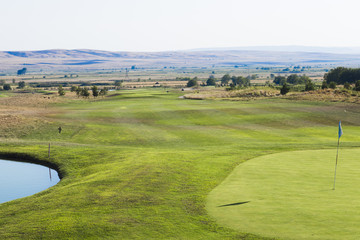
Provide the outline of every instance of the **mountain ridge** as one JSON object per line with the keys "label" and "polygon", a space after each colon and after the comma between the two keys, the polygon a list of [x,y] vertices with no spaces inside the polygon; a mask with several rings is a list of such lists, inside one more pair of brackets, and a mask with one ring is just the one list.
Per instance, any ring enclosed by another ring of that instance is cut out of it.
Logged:
{"label": "mountain ridge", "polygon": [[102,50],[82,49],[51,49],[47,50],[23,51],[0,51],[0,71],[4,72],[11,71],[25,65],[31,67],[33,71],[42,70],[60,71],[67,70],[73,71],[101,69],[112,69],[129,68],[133,66],[144,68],[182,67],[186,68],[193,67],[226,67],[240,65],[317,65],[360,65],[360,54],[347,54],[312,52],[265,51],[257,50],[236,50],[232,49],[220,50],[173,51],[155,52],[129,52],[121,51],[115,52]]}

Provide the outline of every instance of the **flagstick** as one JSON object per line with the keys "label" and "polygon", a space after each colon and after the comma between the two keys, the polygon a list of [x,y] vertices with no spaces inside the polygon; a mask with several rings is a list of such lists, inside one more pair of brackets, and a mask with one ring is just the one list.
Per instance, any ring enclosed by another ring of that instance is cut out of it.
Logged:
{"label": "flagstick", "polygon": [[336,176],[336,172],[337,168],[338,156],[339,144],[340,136],[338,139],[337,151],[336,158],[335,170],[334,179],[333,190],[335,190]]}

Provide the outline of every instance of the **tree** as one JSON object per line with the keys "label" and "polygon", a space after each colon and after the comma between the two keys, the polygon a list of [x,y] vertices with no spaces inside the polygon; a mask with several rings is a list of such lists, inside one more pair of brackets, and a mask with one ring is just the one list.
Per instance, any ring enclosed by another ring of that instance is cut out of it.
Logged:
{"label": "tree", "polygon": [[250,86],[250,79],[242,77],[243,76],[237,76],[239,77],[233,76],[231,79],[234,86],[245,87]]}
{"label": "tree", "polygon": [[186,86],[189,87],[199,86],[198,85],[198,81],[197,83],[198,78],[196,77],[192,79],[191,79],[188,81]]}
{"label": "tree", "polygon": [[229,74],[225,74],[222,78],[221,80],[221,84],[226,85],[228,84],[231,79],[230,75]]}
{"label": "tree", "polygon": [[351,85],[347,82],[344,83],[344,88],[348,90],[351,89]]}
{"label": "tree", "polygon": [[17,71],[17,75],[25,75],[25,74],[27,70],[27,68],[22,68],[24,69],[21,69]]}
{"label": "tree", "polygon": [[93,85],[95,86],[91,86],[93,87],[91,88],[93,97],[96,98],[99,94],[99,92],[97,86]]}
{"label": "tree", "polygon": [[6,83],[5,80],[1,79],[3,80],[0,80],[0,85],[2,86]]}
{"label": "tree", "polygon": [[339,67],[332,69],[327,73],[324,75],[324,79],[329,83],[333,81],[334,82],[337,84],[344,84],[345,82],[354,83],[358,80],[360,79],[360,68],[350,68]]}
{"label": "tree", "polygon": [[336,82],[333,81],[329,83],[329,88],[335,89],[336,87]]}
{"label": "tree", "polygon": [[78,98],[81,94],[82,92],[82,89],[78,86],[75,91]]}
{"label": "tree", "polygon": [[328,85],[325,79],[322,83],[321,89],[327,89],[328,87]]}
{"label": "tree", "polygon": [[59,85],[58,89],[58,93],[60,96],[64,96],[65,95],[65,91],[62,86],[63,85]]}
{"label": "tree", "polygon": [[250,79],[246,78],[242,78],[242,83],[241,81],[242,86],[247,87],[251,86],[250,85]]}
{"label": "tree", "polygon": [[104,88],[99,91],[99,95],[101,96],[105,96],[107,93],[107,88],[104,87]]}
{"label": "tree", "polygon": [[246,78],[250,80],[254,80],[258,78],[258,75],[256,74],[251,74],[253,75],[248,75]]}
{"label": "tree", "polygon": [[288,82],[286,83],[294,84],[298,84],[300,81],[300,79],[298,75],[296,74],[292,74],[288,76],[286,81]]}
{"label": "tree", "polygon": [[286,78],[282,76],[276,76],[273,81],[273,83],[274,83],[278,85],[284,85],[285,81],[286,83]]}
{"label": "tree", "polygon": [[81,96],[86,97],[84,98],[88,98],[90,95],[89,91],[88,93],[88,89],[89,88],[85,87],[81,89]]}
{"label": "tree", "polygon": [[72,92],[76,92],[77,88],[76,86],[72,85],[70,91]]}
{"label": "tree", "polygon": [[288,86],[286,82],[285,82],[280,90],[281,95],[285,95],[290,91],[290,87]]}
{"label": "tree", "polygon": [[212,75],[211,74],[206,82],[206,85],[209,86],[215,86],[216,85],[216,81],[214,76]]}
{"label": "tree", "polygon": [[315,86],[312,82],[311,80],[308,80],[305,85],[305,91],[311,91],[315,90]]}
{"label": "tree", "polygon": [[25,82],[24,81],[20,81],[19,83],[18,81],[18,88],[22,89],[25,88]]}
{"label": "tree", "polygon": [[124,81],[120,80],[115,80],[114,84],[116,88],[116,89],[120,89],[122,86],[122,82]]}
{"label": "tree", "polygon": [[308,82],[306,81],[310,81],[310,78],[308,76],[304,75],[302,75],[301,77],[300,75],[300,80],[299,84],[302,84]]}
{"label": "tree", "polygon": [[11,90],[11,88],[10,84],[4,84],[3,86],[3,90],[7,91],[10,90]]}
{"label": "tree", "polygon": [[360,91],[360,80],[356,81],[354,90],[356,91]]}

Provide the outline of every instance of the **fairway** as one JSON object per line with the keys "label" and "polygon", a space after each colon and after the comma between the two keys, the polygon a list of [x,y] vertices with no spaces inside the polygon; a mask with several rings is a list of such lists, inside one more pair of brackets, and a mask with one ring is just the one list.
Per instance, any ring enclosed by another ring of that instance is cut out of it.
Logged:
{"label": "fairway", "polygon": [[[266,239],[265,236],[278,236],[286,239],[311,232],[323,237],[343,234],[347,236],[354,236],[351,228],[357,228],[356,216],[344,213],[344,209],[332,207],[333,205],[348,206],[356,205],[356,178],[343,171],[350,168],[354,176],[359,169],[347,149],[359,148],[360,134],[360,110],[357,104],[273,99],[246,101],[189,100],[178,98],[185,93],[177,90],[159,89],[138,89],[134,90],[119,90],[104,98],[94,99],[71,98],[49,99],[40,94],[16,95],[0,98],[0,107],[13,122],[2,118],[4,124],[0,124],[0,156],[5,159],[12,158],[23,160],[41,160],[55,165],[63,177],[57,185],[35,195],[0,204],[0,239],[60,239],[256,239]],[[342,120],[344,132],[341,143],[337,190],[331,191],[336,148],[338,119]],[[304,219],[314,219],[313,215],[323,217],[308,226],[300,224]],[[339,223],[331,233],[327,229],[329,219]],[[215,206],[250,201],[246,204],[220,208]],[[244,174],[233,174],[217,188],[234,170],[241,171],[246,167]],[[289,173],[303,174],[307,177],[291,179]],[[318,214],[324,202],[330,204],[323,214]],[[329,193],[344,199],[334,203]],[[279,163],[289,163],[284,168],[289,170],[280,172]],[[48,146],[51,142],[51,159],[48,158]],[[305,150],[317,150],[308,154],[299,154]],[[230,180],[239,177],[241,185]],[[342,213],[334,219],[332,211]],[[312,172],[297,172],[303,167]],[[209,203],[206,209],[207,197],[212,191]],[[309,206],[309,211],[303,212],[302,206]],[[228,187],[228,183],[233,184],[234,190]],[[292,155],[282,159],[277,156]],[[60,125],[63,132],[57,133]],[[341,219],[351,215],[352,219]]]}
{"label": "fairway", "polygon": [[340,154],[337,175],[336,190],[332,190],[333,183],[336,149],[326,150],[296,151],[267,155],[255,158],[239,165],[225,181],[211,192],[208,198],[207,209],[212,216],[217,219],[219,223],[238,230],[264,236],[286,239],[360,239],[360,233],[360,148],[353,149],[340,149]]}

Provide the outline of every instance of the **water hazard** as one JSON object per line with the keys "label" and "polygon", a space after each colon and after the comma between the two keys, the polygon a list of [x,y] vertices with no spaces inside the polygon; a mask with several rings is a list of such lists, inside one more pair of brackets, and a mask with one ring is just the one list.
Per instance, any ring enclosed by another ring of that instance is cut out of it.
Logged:
{"label": "water hazard", "polygon": [[4,160],[0,160],[0,203],[2,203],[16,199],[32,195],[39,192],[44,190],[52,186],[57,184],[60,180],[57,172],[54,170],[44,166],[35,164],[12,161]]}

